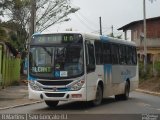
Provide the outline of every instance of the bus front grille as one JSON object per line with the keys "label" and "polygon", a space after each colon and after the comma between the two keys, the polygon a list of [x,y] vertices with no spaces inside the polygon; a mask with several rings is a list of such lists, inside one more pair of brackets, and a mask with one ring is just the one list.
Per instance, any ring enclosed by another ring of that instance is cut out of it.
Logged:
{"label": "bus front grille", "polygon": [[65,93],[46,93],[44,94],[48,97],[64,97]]}
{"label": "bus front grille", "polygon": [[68,81],[69,80],[61,81],[56,81],[52,80],[54,81],[48,80],[39,80],[36,82],[38,82],[43,85],[48,86],[64,86],[69,84],[74,80],[70,80]]}

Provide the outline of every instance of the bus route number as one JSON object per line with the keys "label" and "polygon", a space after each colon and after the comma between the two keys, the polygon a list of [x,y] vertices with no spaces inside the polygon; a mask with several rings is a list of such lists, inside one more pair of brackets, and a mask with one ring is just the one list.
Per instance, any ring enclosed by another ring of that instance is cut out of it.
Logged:
{"label": "bus route number", "polygon": [[72,42],[74,40],[73,37],[73,36],[64,35],[63,40],[65,42]]}

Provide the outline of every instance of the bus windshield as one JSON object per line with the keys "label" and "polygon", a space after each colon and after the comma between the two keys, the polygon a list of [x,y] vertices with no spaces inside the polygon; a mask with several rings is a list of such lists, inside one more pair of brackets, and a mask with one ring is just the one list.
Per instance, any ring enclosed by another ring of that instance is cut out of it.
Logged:
{"label": "bus windshield", "polygon": [[70,43],[68,44],[62,44],[58,46],[47,47],[45,46],[31,46],[30,51],[29,60],[30,58],[29,68],[30,74],[33,76],[41,78],[47,78],[56,79],[69,78],[76,77],[81,75],[84,73],[83,46],[83,45],[78,43],[74,44]]}

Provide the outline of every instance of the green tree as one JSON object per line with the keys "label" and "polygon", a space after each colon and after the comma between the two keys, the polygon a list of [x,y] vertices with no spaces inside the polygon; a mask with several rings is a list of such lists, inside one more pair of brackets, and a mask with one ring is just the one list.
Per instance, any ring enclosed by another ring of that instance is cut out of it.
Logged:
{"label": "green tree", "polygon": [[[79,8],[75,8],[71,6],[71,1],[69,0],[36,0],[36,31],[40,31],[41,32],[48,28],[49,27],[55,24],[67,21],[71,19],[68,17],[69,14],[74,13],[79,10]],[[30,26],[31,10],[31,0],[1,0],[0,3],[0,15],[4,17],[10,18],[9,22],[13,23],[19,26],[14,26],[17,30],[17,38],[22,45],[20,46],[24,46],[24,45],[28,39],[29,35]]]}
{"label": "green tree", "polygon": [[71,19],[67,16],[70,14],[74,13],[80,9],[78,8],[72,7],[71,5],[71,1],[69,0],[37,0],[37,9],[36,13],[37,13],[36,19],[36,23],[37,31],[43,31],[49,27],[55,24],[68,21]]}
{"label": "green tree", "polygon": [[7,21],[9,22],[4,22],[0,23],[1,29],[0,34],[2,36],[1,34],[3,34],[4,37],[3,38],[3,40],[1,36],[1,40],[6,41],[6,40],[11,43],[14,47],[21,51],[24,49],[24,43],[23,45],[25,37],[27,33],[24,28],[22,31],[21,27],[22,26],[17,23],[11,22],[13,21]]}
{"label": "green tree", "polygon": [[0,41],[6,41],[8,39],[7,36],[6,32],[1,26],[0,29]]}
{"label": "green tree", "polygon": [[[80,9],[71,6],[71,1],[69,0],[36,0],[36,25],[37,31],[43,31],[54,24],[64,22],[70,20],[68,17],[69,14],[74,13]],[[29,28],[29,24],[31,15],[31,1],[29,0],[1,0],[0,3],[0,10],[3,10],[3,12],[1,11],[3,15],[8,17],[12,20],[19,23],[22,27],[23,28]]]}
{"label": "green tree", "polygon": [[9,18],[10,20],[6,22],[3,22],[3,26],[15,32],[11,32],[14,33],[15,33],[16,37],[17,38],[16,41],[13,41],[12,42],[13,34],[11,34],[12,36],[12,37],[9,37],[10,39],[11,44],[13,44],[16,48],[17,46],[19,50],[23,50],[24,48],[25,42],[28,38],[28,35],[29,37],[27,30],[28,32],[27,28],[29,20],[30,19],[26,16],[29,16],[30,13],[29,8],[29,2],[26,1],[28,0],[4,0],[0,1],[0,10],[3,10],[2,15],[3,16]]}

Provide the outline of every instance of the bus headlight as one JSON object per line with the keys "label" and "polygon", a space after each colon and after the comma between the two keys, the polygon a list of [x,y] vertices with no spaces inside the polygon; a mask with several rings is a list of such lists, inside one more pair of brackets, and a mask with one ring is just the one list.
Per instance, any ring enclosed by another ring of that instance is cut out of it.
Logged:
{"label": "bus headlight", "polygon": [[79,82],[74,83],[70,86],[70,90],[73,91],[77,91],[81,89],[85,82],[85,80],[83,79],[81,80],[77,81]]}
{"label": "bus headlight", "polygon": [[41,88],[37,85],[35,81],[30,80],[29,83],[29,84],[31,88],[32,89],[37,91],[41,91]]}

